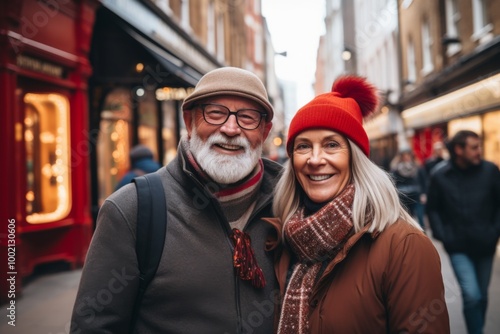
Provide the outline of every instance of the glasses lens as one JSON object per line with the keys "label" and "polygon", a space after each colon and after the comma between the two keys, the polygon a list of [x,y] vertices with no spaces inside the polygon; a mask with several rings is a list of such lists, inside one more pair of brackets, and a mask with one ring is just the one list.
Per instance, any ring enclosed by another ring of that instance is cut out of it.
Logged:
{"label": "glasses lens", "polygon": [[257,127],[260,123],[262,117],[260,112],[256,111],[257,110],[246,109],[242,109],[237,112],[237,120],[239,124],[242,128],[249,129],[253,129]]}
{"label": "glasses lens", "polygon": [[257,128],[260,124],[262,117],[266,115],[261,113],[257,110],[251,109],[241,109],[235,112],[231,112],[228,108],[222,105],[214,104],[205,104],[201,106],[203,111],[203,115],[206,122],[215,125],[222,125],[228,120],[230,115],[234,114],[237,122],[240,127],[247,130],[252,130]]}
{"label": "glasses lens", "polygon": [[222,124],[227,120],[229,112],[229,111],[230,110],[223,106],[207,104],[203,106],[203,110],[205,118],[205,120],[209,123],[216,125],[218,125]]}

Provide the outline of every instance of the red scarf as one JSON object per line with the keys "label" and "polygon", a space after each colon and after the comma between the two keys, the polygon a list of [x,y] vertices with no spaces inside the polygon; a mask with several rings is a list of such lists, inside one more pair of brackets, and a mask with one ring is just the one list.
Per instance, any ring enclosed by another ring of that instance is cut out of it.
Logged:
{"label": "red scarf", "polygon": [[294,267],[285,295],[282,307],[278,330],[278,334],[309,334],[309,302],[314,285],[324,261],[332,259],[337,253],[350,235],[353,227],[352,218],[352,206],[354,195],[354,185],[350,183],[342,193],[311,216],[304,217],[304,208],[299,209],[284,226],[284,232],[286,240],[297,257],[299,262]]}

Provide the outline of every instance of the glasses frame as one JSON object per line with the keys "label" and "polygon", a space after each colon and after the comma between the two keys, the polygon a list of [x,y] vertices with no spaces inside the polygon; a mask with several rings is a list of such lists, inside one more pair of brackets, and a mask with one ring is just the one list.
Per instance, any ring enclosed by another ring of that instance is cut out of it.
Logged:
{"label": "glasses frame", "polygon": [[[214,103],[207,103],[203,104],[196,105],[201,109],[204,120],[209,124],[214,125],[222,125],[226,123],[231,115],[234,115],[236,120],[237,125],[241,128],[245,130],[254,130],[258,128],[261,124],[263,118],[267,117],[267,113],[263,113],[260,111],[255,109],[249,108],[244,108],[234,111],[232,111],[227,107],[223,105]],[[226,119],[223,122],[219,123],[213,123],[207,120],[207,118],[205,115],[205,108],[208,106],[216,106],[221,107],[227,110],[228,112]],[[260,117],[258,122],[256,126],[254,127],[249,128],[241,125],[239,121],[238,114],[239,112],[244,111],[249,111],[247,110],[254,111],[260,114]]]}

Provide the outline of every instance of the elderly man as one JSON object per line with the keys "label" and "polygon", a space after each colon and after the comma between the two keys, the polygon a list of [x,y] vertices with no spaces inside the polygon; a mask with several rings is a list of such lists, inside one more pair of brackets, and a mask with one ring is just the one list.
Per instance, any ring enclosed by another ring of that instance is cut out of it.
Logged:
{"label": "elderly man", "polygon": [[276,284],[273,271],[273,254],[266,252],[265,244],[272,227],[264,222],[260,217],[271,216],[272,192],[281,167],[274,162],[261,158],[262,146],[272,126],[273,110],[262,82],[252,72],[232,67],[225,67],[208,72],[199,82],[191,95],[187,97],[182,106],[188,137],[181,139],[176,159],[155,173],[161,176],[168,208],[166,239],[162,257],[157,272],[146,291],[139,307],[136,320],[132,317],[138,286],[138,262],[135,250],[137,203],[136,187],[132,183],[117,191],[106,200],[99,213],[96,230],[89,250],[73,312],[71,332],[86,333],[102,332],[107,333],[272,333]]}

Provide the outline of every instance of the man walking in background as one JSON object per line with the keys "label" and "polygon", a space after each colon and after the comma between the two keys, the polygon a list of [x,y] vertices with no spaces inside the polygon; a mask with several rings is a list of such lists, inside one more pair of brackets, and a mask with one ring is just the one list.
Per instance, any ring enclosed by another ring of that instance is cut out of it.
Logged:
{"label": "man walking in background", "polygon": [[463,312],[469,334],[476,334],[483,333],[488,299],[488,288],[491,276],[495,251],[500,234],[500,171],[496,165],[482,159],[481,141],[477,133],[466,130],[458,132],[447,145],[450,158],[442,167],[436,170],[431,174],[427,202],[427,214],[434,237],[442,242],[444,247],[450,258],[451,264],[461,289],[463,301]]}

